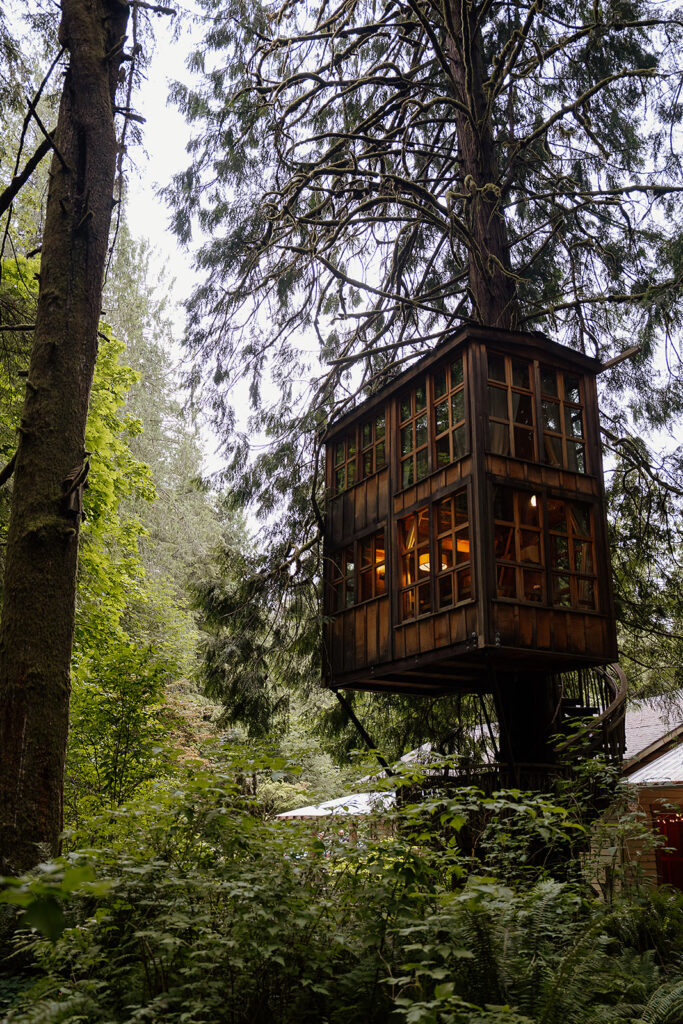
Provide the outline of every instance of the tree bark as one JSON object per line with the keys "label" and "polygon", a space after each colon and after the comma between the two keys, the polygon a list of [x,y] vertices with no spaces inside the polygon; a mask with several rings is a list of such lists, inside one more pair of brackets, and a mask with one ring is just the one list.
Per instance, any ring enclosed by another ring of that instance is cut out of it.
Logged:
{"label": "tree bark", "polygon": [[457,99],[467,107],[469,115],[463,111],[456,112],[459,168],[462,189],[469,196],[465,201],[465,218],[469,234],[469,285],[473,318],[482,325],[511,329],[516,328],[519,314],[515,280],[511,272],[506,222],[498,186],[499,176],[490,117],[486,113],[487,103],[481,34],[474,23],[478,8],[461,0],[450,0],[450,17],[452,28],[447,40],[447,50]]}
{"label": "tree bark", "polygon": [[117,147],[114,125],[114,101],[128,17],[128,4],[117,0],[62,0],[60,40],[70,55],[59,112],[44,229],[36,327],[18,446],[8,542],[0,642],[0,872],[14,874],[58,853],[62,819],[62,788],[68,721],[80,511],[69,489],[85,459],[85,427],[96,356],[103,276],[111,217]]}

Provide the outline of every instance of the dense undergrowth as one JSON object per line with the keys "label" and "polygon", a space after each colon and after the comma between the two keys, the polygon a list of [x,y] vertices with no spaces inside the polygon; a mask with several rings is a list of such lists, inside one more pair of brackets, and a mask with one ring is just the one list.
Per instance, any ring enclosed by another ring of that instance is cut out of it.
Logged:
{"label": "dense undergrowth", "polygon": [[[19,915],[19,929],[6,936],[0,986],[2,1020],[16,1024],[155,1021],[171,1024],[368,1024],[404,1021],[408,1024],[614,1024],[619,1023],[678,1024],[683,1018],[683,893],[641,888],[635,875],[604,895],[596,885],[605,853],[589,841],[583,801],[565,793],[560,802],[514,791],[487,798],[473,789],[400,805],[395,812],[350,827],[343,818],[329,825],[267,819],[257,797],[245,795],[243,764],[221,775],[213,771],[184,784],[166,779],[130,805],[111,809],[89,822],[90,849],[77,850],[6,889],[7,914]],[[625,821],[617,815],[609,843]]]}

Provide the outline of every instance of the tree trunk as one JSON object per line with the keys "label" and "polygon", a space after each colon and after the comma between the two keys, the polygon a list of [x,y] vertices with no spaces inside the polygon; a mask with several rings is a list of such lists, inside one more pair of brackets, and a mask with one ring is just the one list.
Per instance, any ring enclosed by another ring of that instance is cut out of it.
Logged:
{"label": "tree trunk", "polygon": [[62,0],[60,40],[70,54],[59,111],[44,230],[36,327],[17,452],[0,633],[0,872],[19,872],[58,852],[62,820],[62,790],[68,719],[80,514],[78,481],[87,470],[84,442],[89,398],[96,357],[103,275],[111,216],[117,146],[114,124],[114,101],[128,16],[128,4],[114,0]]}
{"label": "tree trunk", "polygon": [[483,325],[512,329],[517,326],[518,310],[515,281],[511,273],[505,215],[500,205],[499,177],[490,118],[486,114],[485,78],[481,34],[473,23],[478,10],[475,6],[451,0],[450,10],[453,32],[448,37],[447,48],[457,99],[468,107],[469,116],[460,110],[456,114],[458,145],[459,173],[462,189],[469,197],[465,202],[465,217],[470,245],[469,282],[473,318]]}

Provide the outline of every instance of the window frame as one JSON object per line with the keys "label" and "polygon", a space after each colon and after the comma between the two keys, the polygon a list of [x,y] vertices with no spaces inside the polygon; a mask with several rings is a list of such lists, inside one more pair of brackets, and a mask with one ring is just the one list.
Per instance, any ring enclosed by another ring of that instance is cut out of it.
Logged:
{"label": "window frame", "polygon": [[[387,559],[387,523],[383,524],[344,544],[329,552],[327,579],[330,596],[330,612],[335,616],[371,601],[386,597],[389,593],[387,576],[389,563]],[[368,597],[362,597],[363,578],[372,577],[371,589],[373,593]],[[370,541],[372,561],[363,566],[363,548]],[[380,562],[376,560],[377,546],[377,538],[381,533],[384,557]],[[340,559],[344,560],[344,569],[352,564],[351,572],[343,572]],[[340,606],[336,594],[339,586],[343,595]],[[377,582],[380,577],[380,568],[383,582],[381,591],[378,590]],[[348,600],[349,591],[353,593],[353,601]],[[353,586],[347,585],[350,579]]]}
{"label": "window frame", "polygon": [[[552,468],[564,470],[582,475],[588,475],[590,471],[589,448],[586,429],[586,375],[578,370],[572,370],[539,360],[539,385],[540,427],[542,443],[542,463]],[[558,408],[559,429],[555,430],[548,427],[546,420],[546,405],[555,404]],[[549,457],[546,438],[559,441],[561,450],[561,461],[559,465]],[[580,413],[582,429],[582,435],[567,431],[567,417],[573,413]],[[567,378],[576,378],[579,386],[579,402],[573,402],[567,396]],[[544,373],[551,372],[555,375],[556,394],[544,390]],[[571,460],[569,454],[571,445],[575,445],[575,452],[582,448],[584,468],[578,468],[578,458],[574,458],[575,466],[570,465]]]}
{"label": "window frame", "polygon": [[[537,393],[536,368],[537,359],[505,353],[487,347],[485,351],[485,377],[484,384],[486,391],[486,428],[485,451],[491,455],[537,463],[539,442],[538,438]],[[507,437],[507,451],[503,452],[495,450],[492,443],[492,424],[505,429]],[[518,419],[513,400],[515,395],[523,396],[528,399],[528,408],[531,418],[530,423]],[[506,398],[506,417],[492,413],[491,394],[504,391]],[[532,455],[517,454],[517,432],[523,432],[532,440]],[[523,363],[527,368],[528,389],[515,382],[513,363]],[[491,376],[491,358],[503,360],[505,380]]]}
{"label": "window frame", "polygon": [[[396,443],[398,468],[398,490],[405,490],[419,483],[430,475],[432,468],[430,436],[432,432],[430,420],[430,374],[426,372],[421,382],[413,384],[410,389],[399,394],[396,399],[397,421]],[[411,449],[404,454],[403,449],[403,435],[405,430],[411,430]],[[425,424],[425,440],[418,446],[418,421],[424,419]],[[418,476],[418,459],[423,452],[426,457],[425,472]],[[404,465],[411,465],[412,479],[408,482],[404,482]],[[424,394],[424,407],[417,407],[417,393],[422,387]],[[410,415],[402,420],[402,408],[406,401],[410,401]]]}

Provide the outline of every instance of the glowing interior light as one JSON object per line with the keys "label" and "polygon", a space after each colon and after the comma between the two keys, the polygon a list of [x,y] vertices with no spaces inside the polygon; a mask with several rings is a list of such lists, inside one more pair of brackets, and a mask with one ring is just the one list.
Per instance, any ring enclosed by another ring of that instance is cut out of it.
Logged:
{"label": "glowing interior light", "polygon": [[380,578],[384,578],[385,574],[385,565],[381,565],[377,567],[377,576]]}
{"label": "glowing interior light", "polygon": [[537,497],[536,495],[532,495],[530,499],[530,504],[533,508],[537,507]]}
{"label": "glowing interior light", "polygon": [[470,545],[469,540],[465,539],[457,538],[457,552],[469,554],[470,550]]}
{"label": "glowing interior light", "polygon": [[419,554],[418,562],[419,566],[419,570],[422,572],[429,573],[430,571],[430,565],[429,554],[426,552]]}

